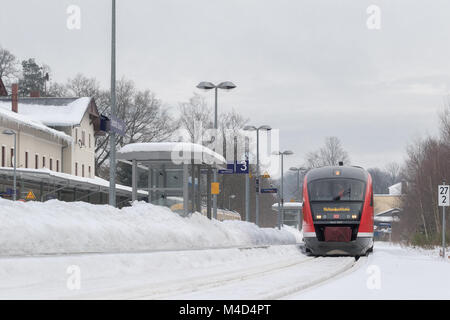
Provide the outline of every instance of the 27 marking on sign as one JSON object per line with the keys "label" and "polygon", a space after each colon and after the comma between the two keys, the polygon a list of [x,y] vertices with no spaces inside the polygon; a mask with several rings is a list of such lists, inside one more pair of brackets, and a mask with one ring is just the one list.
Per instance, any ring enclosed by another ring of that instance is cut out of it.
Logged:
{"label": "27 marking on sign", "polygon": [[438,188],[438,192],[439,206],[449,206],[450,204],[450,186],[448,185],[439,185]]}

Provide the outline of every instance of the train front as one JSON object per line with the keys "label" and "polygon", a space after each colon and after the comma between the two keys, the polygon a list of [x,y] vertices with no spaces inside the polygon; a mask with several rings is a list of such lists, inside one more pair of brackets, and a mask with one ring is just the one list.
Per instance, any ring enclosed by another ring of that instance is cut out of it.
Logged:
{"label": "train front", "polygon": [[372,180],[370,174],[360,167],[338,166],[336,167],[324,167],[310,170],[305,177],[303,188],[303,233],[306,249],[315,255],[350,255],[357,256],[365,254],[373,249],[373,199]]}

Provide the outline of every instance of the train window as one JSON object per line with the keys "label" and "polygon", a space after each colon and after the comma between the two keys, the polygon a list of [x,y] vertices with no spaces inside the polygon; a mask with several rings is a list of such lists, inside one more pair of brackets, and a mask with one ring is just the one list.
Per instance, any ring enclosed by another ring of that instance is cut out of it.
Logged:
{"label": "train window", "polygon": [[351,179],[323,179],[310,182],[308,188],[309,193],[310,201],[363,201],[364,195],[365,183],[362,181]]}

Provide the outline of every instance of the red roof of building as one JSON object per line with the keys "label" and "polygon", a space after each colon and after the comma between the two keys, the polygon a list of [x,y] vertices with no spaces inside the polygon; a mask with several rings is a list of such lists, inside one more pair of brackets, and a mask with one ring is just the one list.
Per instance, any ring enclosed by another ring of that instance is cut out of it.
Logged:
{"label": "red roof of building", "polygon": [[8,93],[4,84],[1,78],[0,79],[0,96],[7,96],[8,94]]}

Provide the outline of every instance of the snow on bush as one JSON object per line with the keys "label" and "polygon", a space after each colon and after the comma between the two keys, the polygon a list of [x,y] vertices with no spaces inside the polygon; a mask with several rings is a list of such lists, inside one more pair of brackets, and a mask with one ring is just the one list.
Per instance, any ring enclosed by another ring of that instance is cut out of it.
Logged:
{"label": "snow on bush", "polygon": [[172,250],[206,248],[219,248],[235,246],[289,244],[298,243],[302,239],[298,231],[287,226],[281,230],[269,228],[259,228],[255,224],[241,221],[224,221],[210,220],[197,213],[184,218],[165,207],[157,206],[143,202],[135,202],[132,206],[119,209],[106,205],[95,205],[83,202],[65,202],[54,200],[43,202],[14,202],[0,198],[0,255],[21,255],[63,253],[96,252],[133,252],[155,250]]}

